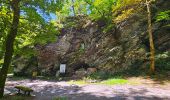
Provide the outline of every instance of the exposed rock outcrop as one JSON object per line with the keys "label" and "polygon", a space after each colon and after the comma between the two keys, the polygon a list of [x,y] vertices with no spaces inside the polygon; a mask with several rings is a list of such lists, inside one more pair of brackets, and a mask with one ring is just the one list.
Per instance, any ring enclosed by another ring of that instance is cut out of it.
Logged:
{"label": "exposed rock outcrop", "polygon": [[[56,43],[51,43],[45,46],[40,46],[36,47],[38,51],[38,67],[46,70],[47,71],[53,71],[55,76],[55,72],[59,69],[59,63],[67,63],[67,71],[71,74],[75,73],[75,71],[82,68],[86,69],[90,67],[104,70],[109,71],[114,73],[115,72],[127,69],[133,66],[140,67],[146,59],[146,54],[149,50],[149,44],[147,30],[147,17],[146,9],[143,9],[143,11],[136,14],[131,15],[130,17],[115,25],[110,25],[113,26],[108,29],[110,30],[105,30],[107,25],[104,20],[93,21],[86,16],[81,16],[71,17],[67,18],[64,23],[64,27],[61,31]],[[153,28],[154,40],[155,46],[157,51],[170,51],[170,26],[164,26],[170,23],[170,22],[166,21],[159,22],[159,23],[154,20],[158,8],[159,9],[166,10],[170,9],[169,7],[170,3],[169,1],[164,1],[158,0],[156,4],[154,5],[153,10]]]}
{"label": "exposed rock outcrop", "polygon": [[[147,17],[146,19],[147,14],[144,8],[143,12],[138,13],[131,16],[127,19],[109,29],[111,30],[103,31],[106,27],[106,23],[103,21],[91,21],[88,17],[84,16],[69,17],[65,22],[62,30],[57,42],[46,46],[42,49],[44,50],[49,49],[45,52],[54,51],[48,58],[39,58],[39,61],[44,63],[43,59],[48,63],[53,62],[51,65],[57,64],[58,67],[60,63],[66,63],[68,72],[73,72],[78,69],[83,68],[87,69],[89,67],[97,67],[95,68],[109,71],[114,72],[122,70],[129,68],[134,65],[137,61],[141,63],[135,66],[141,65],[146,58],[146,54],[149,50],[149,45],[147,31]],[[166,51],[170,49],[170,34],[168,34],[169,30],[169,27],[163,27],[169,22],[163,22],[157,23],[153,21],[153,30],[154,36],[155,46],[157,50]],[[157,9],[164,8],[168,8],[167,4],[161,3],[158,0],[156,5]],[[53,59],[58,58],[53,61],[51,60],[48,62],[49,59]],[[156,15],[153,15],[153,19],[154,17]],[[152,10],[156,12],[158,11]]]}
{"label": "exposed rock outcrop", "polygon": [[[141,59],[141,57],[145,58],[145,49],[142,47],[140,47],[141,41],[139,37],[138,36],[139,33],[134,30],[138,30],[138,27],[136,27],[140,22],[133,19],[129,21],[127,21],[128,25],[122,26],[124,25],[118,25],[123,29],[112,27],[112,29],[106,32],[103,32],[105,26],[101,26],[96,22],[91,21],[87,17],[83,16],[78,16],[76,17],[72,17],[68,18],[66,22],[69,24],[72,22],[76,22],[74,27],[71,27],[65,28],[61,30],[61,34],[59,37],[57,42],[46,46],[39,52],[45,51],[46,52],[42,54],[48,55],[48,58],[44,57],[40,53],[39,60],[41,64],[46,66],[49,64],[53,65],[53,67],[56,63],[58,67],[60,63],[65,63],[67,64],[67,68],[71,73],[80,68],[96,67],[96,68],[114,72],[122,69],[126,69],[131,65],[138,59]],[[50,56],[48,52],[54,51]],[[54,61],[48,59],[55,59]],[[130,28],[133,27],[133,29]],[[103,23],[105,22],[100,22]]]}

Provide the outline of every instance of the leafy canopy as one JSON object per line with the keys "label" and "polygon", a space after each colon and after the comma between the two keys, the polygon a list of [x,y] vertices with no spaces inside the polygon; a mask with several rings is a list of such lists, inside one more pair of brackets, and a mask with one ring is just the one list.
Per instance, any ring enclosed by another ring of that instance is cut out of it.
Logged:
{"label": "leafy canopy", "polygon": [[[15,48],[14,56],[17,55],[25,55],[29,57],[29,56],[34,55],[34,47],[36,44],[40,44],[44,45],[47,43],[51,42],[56,41],[56,37],[58,33],[54,24],[55,23],[51,21],[50,14],[55,13],[58,8],[59,10],[59,6],[61,2],[54,0],[21,0],[20,7],[20,21],[18,29],[18,33],[15,41],[14,50]],[[1,0],[0,3],[1,3],[0,6],[0,58],[2,63],[4,61],[2,60],[5,48],[4,46],[7,34],[9,33],[9,30],[11,26],[12,20],[11,20],[13,16],[12,14],[12,10],[10,7],[10,0],[9,1]]]}

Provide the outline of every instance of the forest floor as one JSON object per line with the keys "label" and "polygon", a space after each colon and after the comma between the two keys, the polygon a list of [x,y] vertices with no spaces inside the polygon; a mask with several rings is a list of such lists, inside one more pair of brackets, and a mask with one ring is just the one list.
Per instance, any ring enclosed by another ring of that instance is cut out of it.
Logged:
{"label": "forest floor", "polygon": [[[74,84],[70,84],[70,82],[66,81],[58,81],[42,80],[38,79],[36,80],[32,80],[32,81],[28,79],[17,80],[9,79],[7,80],[5,89],[6,91],[10,91],[11,93],[15,93],[16,91],[13,86],[20,85],[27,86],[32,88],[34,90],[33,95],[35,96],[29,97],[25,97],[25,99],[20,99],[23,100],[170,100],[170,82],[168,81],[159,81],[153,80],[149,78],[137,77],[133,77],[126,79],[130,82],[134,82],[137,84],[117,84],[113,85],[97,84],[80,84],[82,85]],[[64,98],[62,99],[54,99],[58,97]],[[13,99],[9,99],[10,100],[15,100]],[[9,100],[7,99],[5,99],[5,100]]]}

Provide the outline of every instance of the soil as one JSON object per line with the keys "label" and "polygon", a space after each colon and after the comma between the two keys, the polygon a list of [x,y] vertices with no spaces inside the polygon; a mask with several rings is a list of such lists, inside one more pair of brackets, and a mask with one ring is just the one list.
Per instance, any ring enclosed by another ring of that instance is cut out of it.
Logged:
{"label": "soil", "polygon": [[68,81],[52,81],[42,80],[36,79],[38,80],[32,80],[32,81],[28,79],[20,80],[7,80],[5,89],[11,93],[16,93],[14,86],[21,85],[29,87],[33,89],[34,91],[32,95],[35,95],[30,99],[35,100],[54,100],[54,98],[59,96],[67,98],[69,100],[170,100],[170,83],[168,82],[161,83],[149,79],[139,78],[130,78],[129,81],[136,81],[140,83],[138,84],[131,84],[119,85],[115,85],[109,86],[111,85],[92,84],[80,85],[69,84]]}

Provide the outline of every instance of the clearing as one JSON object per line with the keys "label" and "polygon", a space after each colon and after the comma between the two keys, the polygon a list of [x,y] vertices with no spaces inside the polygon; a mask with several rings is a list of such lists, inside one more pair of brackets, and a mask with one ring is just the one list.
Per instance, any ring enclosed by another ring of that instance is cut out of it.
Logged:
{"label": "clearing", "polygon": [[[58,81],[42,80],[38,79],[32,81],[28,79],[21,80],[9,79],[7,80],[5,89],[9,92],[10,90],[10,93],[16,93],[16,90],[13,88],[17,85],[21,85],[29,87],[33,89],[34,90],[33,95],[35,96],[29,97],[23,97],[26,99],[18,99],[21,100],[71,100],[170,100],[170,88],[170,84],[168,81],[160,82],[152,80],[148,78],[136,77],[125,79],[129,82],[121,84],[116,83],[112,85],[110,84],[93,83],[89,84],[82,83],[78,81]],[[7,96],[9,97],[4,99],[7,100],[12,100],[9,98],[15,97],[17,96]],[[57,99],[57,97],[60,97],[64,99]]]}

